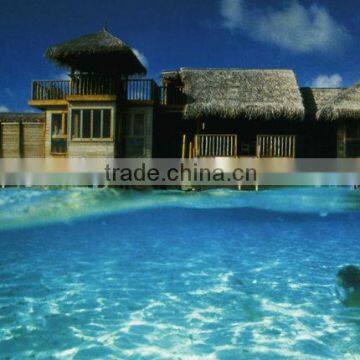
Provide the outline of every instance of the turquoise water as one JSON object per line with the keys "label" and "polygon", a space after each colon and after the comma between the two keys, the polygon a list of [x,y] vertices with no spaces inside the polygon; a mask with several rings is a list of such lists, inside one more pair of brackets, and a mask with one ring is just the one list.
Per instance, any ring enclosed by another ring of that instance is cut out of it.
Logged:
{"label": "turquoise water", "polygon": [[141,192],[83,189],[61,190],[29,190],[6,189],[0,193],[0,359],[179,359],[183,360],[248,359],[354,359],[360,358],[360,310],[343,308],[334,295],[334,278],[340,266],[360,263],[360,192],[330,188],[326,189],[295,189],[245,193],[228,190],[213,190],[197,193],[184,193],[175,191]]}

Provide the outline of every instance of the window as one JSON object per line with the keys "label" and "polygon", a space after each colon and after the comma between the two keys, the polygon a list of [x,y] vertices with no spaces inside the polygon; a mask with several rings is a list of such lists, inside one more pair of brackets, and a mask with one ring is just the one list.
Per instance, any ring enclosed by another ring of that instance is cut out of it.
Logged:
{"label": "window", "polygon": [[80,138],[80,125],[81,111],[79,110],[73,110],[72,113],[72,137],[75,138]]}
{"label": "window", "polygon": [[51,154],[63,154],[67,152],[67,113],[53,113],[51,116]]}
{"label": "window", "polygon": [[85,139],[90,138],[91,138],[91,110],[83,110],[82,123],[82,135],[81,137]]}
{"label": "window", "polygon": [[346,125],[346,156],[349,157],[359,157],[360,155],[360,125],[357,121],[353,121],[349,120]]}
{"label": "window", "polygon": [[346,146],[346,156],[351,158],[352,157],[359,157],[360,155],[360,141],[358,140],[348,140]]}
{"label": "window", "polygon": [[71,135],[73,139],[111,139],[111,109],[73,109],[72,112],[72,133]]}
{"label": "window", "polygon": [[144,114],[135,114],[133,121],[133,135],[136,136],[144,136],[145,125],[144,122]]}
{"label": "window", "polygon": [[107,109],[104,109],[102,115],[103,113],[103,137],[106,138],[110,138],[111,130],[111,110]]}
{"label": "window", "polygon": [[93,138],[101,138],[101,110],[94,110],[93,113]]}
{"label": "window", "polygon": [[357,122],[359,121],[348,121],[348,123],[346,125],[346,132],[347,138],[355,139],[359,139],[360,137],[360,124]]}
{"label": "window", "polygon": [[124,156],[129,157],[140,157],[145,155],[145,113],[137,113],[135,114],[124,114],[123,119],[123,148]]}

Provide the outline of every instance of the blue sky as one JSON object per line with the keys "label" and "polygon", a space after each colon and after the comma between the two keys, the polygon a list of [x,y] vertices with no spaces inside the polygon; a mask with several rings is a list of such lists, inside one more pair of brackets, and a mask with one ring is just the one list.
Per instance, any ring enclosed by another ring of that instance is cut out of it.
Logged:
{"label": "blue sky", "polygon": [[158,79],[162,70],[185,67],[289,68],[295,70],[300,86],[349,86],[360,79],[360,50],[357,45],[360,40],[360,15],[353,0],[184,0],[108,0],[98,1],[0,0],[0,41],[1,45],[0,68],[0,111],[27,111],[31,80],[64,78],[64,71],[47,62],[42,56],[48,46],[81,35],[100,30],[106,21],[111,32],[137,49],[149,70],[149,76]]}

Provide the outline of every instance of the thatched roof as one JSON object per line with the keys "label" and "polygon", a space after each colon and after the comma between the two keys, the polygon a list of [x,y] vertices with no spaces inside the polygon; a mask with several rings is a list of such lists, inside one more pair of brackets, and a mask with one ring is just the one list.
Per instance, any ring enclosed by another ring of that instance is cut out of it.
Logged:
{"label": "thatched roof", "polygon": [[45,57],[53,61],[57,64],[61,66],[84,72],[106,73],[119,74],[146,74],[146,69],[137,57],[131,47],[116,37],[111,34],[105,29],[99,32],[90,34],[52,46],[45,52]]}
{"label": "thatched roof", "polygon": [[360,82],[345,90],[341,91],[338,95],[331,99],[322,106],[318,112],[318,116],[320,120],[327,120],[332,121],[342,119],[348,119],[352,118],[360,120]]}
{"label": "thatched roof", "polygon": [[232,118],[261,119],[302,119],[304,115],[304,109],[300,92],[294,72],[290,70],[252,70],[230,69],[211,69],[205,70],[181,69],[179,73],[184,84],[184,90],[187,97],[187,104],[185,110],[185,118],[198,118],[206,116]]}
{"label": "thatched roof", "polygon": [[340,95],[344,90],[343,88],[311,88],[308,87],[304,88],[300,88],[302,96],[306,114],[313,119],[316,119],[321,108],[336,97]]}
{"label": "thatched roof", "polygon": [[35,123],[39,122],[40,123],[45,121],[45,117],[44,113],[17,113],[3,112],[5,113],[0,113],[0,123],[8,122],[21,123]]}

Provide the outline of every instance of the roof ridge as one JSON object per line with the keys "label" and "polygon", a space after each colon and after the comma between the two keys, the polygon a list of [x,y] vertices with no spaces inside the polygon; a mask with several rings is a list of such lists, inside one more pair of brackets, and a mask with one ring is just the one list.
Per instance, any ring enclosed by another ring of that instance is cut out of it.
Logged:
{"label": "roof ridge", "polygon": [[278,68],[227,68],[199,68],[181,67],[180,70],[171,70],[165,71],[163,72],[190,71],[266,71],[270,72],[275,71],[273,72],[284,71],[291,72],[295,73],[293,69]]}

